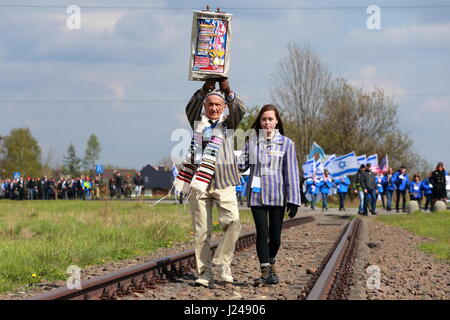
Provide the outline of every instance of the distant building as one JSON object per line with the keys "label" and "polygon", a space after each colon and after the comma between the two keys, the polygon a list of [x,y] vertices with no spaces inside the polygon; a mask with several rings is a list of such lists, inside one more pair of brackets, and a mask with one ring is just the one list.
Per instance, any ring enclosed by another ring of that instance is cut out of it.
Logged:
{"label": "distant building", "polygon": [[165,170],[164,167],[159,167],[157,171],[152,165],[148,165],[140,170],[144,181],[144,186],[145,194],[161,195],[165,195],[171,189],[172,185],[174,179],[171,171]]}

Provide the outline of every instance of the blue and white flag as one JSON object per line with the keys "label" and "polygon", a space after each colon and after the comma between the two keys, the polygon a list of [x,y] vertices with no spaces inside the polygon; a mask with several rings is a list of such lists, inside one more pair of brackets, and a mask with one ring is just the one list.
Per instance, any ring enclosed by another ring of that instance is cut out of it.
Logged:
{"label": "blue and white flag", "polygon": [[302,166],[304,178],[307,178],[312,177],[312,176],[315,172],[315,160],[313,159],[306,161]]}
{"label": "blue and white flag", "polygon": [[172,172],[173,177],[176,178],[178,174],[178,171],[175,165],[173,165],[171,170]]}
{"label": "blue and white flag", "polygon": [[327,169],[331,174],[330,168],[331,162],[336,159],[336,155],[334,154],[330,156],[329,156],[327,160],[324,165],[324,169]]}
{"label": "blue and white flag", "polygon": [[331,162],[330,167],[331,174],[330,174],[332,178],[335,178],[346,175],[347,176],[352,175],[357,173],[359,169],[359,164],[356,156],[354,152],[345,155],[337,158]]}
{"label": "blue and white flag", "polygon": [[314,141],[310,152],[307,157],[308,161],[309,159],[313,159],[315,154],[319,154],[319,159],[321,159],[325,158],[325,153],[322,147],[321,147],[315,142]]}
{"label": "blue and white flag", "polygon": [[357,157],[357,160],[360,165],[366,164],[366,154],[362,155],[361,155]]}
{"label": "blue and white flag", "polygon": [[373,154],[367,158],[367,164],[370,163],[371,163],[371,171],[377,173],[379,170],[378,160],[378,156],[377,154]]}
{"label": "blue and white flag", "polygon": [[324,167],[321,160],[319,160],[315,162],[315,172],[317,177],[323,177],[324,175]]}

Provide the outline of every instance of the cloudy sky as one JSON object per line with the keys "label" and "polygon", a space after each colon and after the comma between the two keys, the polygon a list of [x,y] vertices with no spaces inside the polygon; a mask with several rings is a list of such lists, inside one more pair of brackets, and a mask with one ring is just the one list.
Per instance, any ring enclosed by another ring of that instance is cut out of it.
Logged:
{"label": "cloudy sky", "polygon": [[[288,43],[295,42],[300,45],[309,45],[329,68],[334,76],[346,77],[354,84],[367,88],[380,87],[394,97],[398,105],[400,128],[413,137],[415,150],[427,158],[433,165],[439,160],[450,163],[450,1],[318,1],[280,0],[222,1],[76,0],[67,1],[45,0],[0,0],[0,135],[7,135],[12,128],[29,127],[39,142],[45,158],[51,152],[54,164],[61,163],[70,141],[75,145],[78,155],[82,155],[89,135],[95,133],[100,140],[103,150],[100,163],[139,168],[169,155],[177,142],[170,139],[175,129],[188,128],[184,115],[184,107],[190,96],[202,83],[187,81],[192,13],[193,9],[203,9],[208,2],[213,9],[220,5],[226,11],[234,14],[230,82],[232,87],[249,106],[270,102],[269,82],[275,63],[282,58]],[[81,6],[81,30],[71,30],[66,27],[66,9],[71,3]],[[368,30],[366,8],[373,4],[381,6],[381,30]]]}

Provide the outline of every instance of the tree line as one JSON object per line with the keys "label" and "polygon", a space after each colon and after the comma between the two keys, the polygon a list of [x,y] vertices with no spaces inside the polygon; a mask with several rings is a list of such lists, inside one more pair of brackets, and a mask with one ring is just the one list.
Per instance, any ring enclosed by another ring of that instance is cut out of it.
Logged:
{"label": "tree line", "polygon": [[[431,170],[431,166],[427,160],[413,150],[413,140],[408,134],[401,131],[399,127],[398,108],[394,100],[386,95],[383,89],[379,88],[368,90],[351,85],[345,78],[333,78],[328,68],[311,48],[292,43],[288,45],[285,55],[274,67],[269,88],[272,102],[279,107],[286,135],[290,137],[296,144],[299,162],[304,163],[314,140],[329,154],[341,155],[354,151],[359,155],[366,154],[378,154],[380,158],[388,154],[390,167],[397,168],[402,165],[407,166],[411,172],[426,172]],[[241,124],[243,130],[249,130],[261,106],[256,106],[249,109]]]}
{"label": "tree line", "polygon": [[8,178],[12,177],[14,172],[20,172],[22,177],[26,175],[30,177],[55,176],[66,175],[76,177],[82,174],[91,174],[100,158],[101,150],[100,142],[95,134],[91,134],[87,142],[83,159],[77,156],[75,147],[71,142],[68,147],[67,153],[63,158],[63,165],[52,168],[50,164],[50,159],[53,155],[48,155],[46,159],[42,159],[42,151],[37,141],[33,136],[29,128],[13,128],[8,135],[0,137],[0,177],[4,178]]}

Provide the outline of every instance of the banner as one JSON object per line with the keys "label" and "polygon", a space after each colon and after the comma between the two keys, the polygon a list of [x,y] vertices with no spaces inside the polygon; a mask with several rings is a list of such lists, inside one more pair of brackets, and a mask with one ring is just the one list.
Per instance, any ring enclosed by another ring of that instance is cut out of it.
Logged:
{"label": "banner", "polygon": [[324,165],[323,167],[322,162],[323,161],[319,160],[315,162],[315,173],[318,178],[319,176],[319,178],[324,176]]}
{"label": "banner", "polygon": [[324,165],[324,169],[327,169],[331,174],[330,166],[332,161],[336,159],[336,155],[334,154],[330,156],[329,156],[327,160]]}
{"label": "banner", "polygon": [[315,172],[315,160],[313,159],[306,161],[302,166],[304,178],[307,178],[312,177],[312,176]]}
{"label": "banner", "polygon": [[325,158],[325,153],[322,147],[321,147],[315,142],[314,141],[310,152],[307,157],[308,161],[309,159],[313,159],[316,154],[319,154],[319,159],[321,159]]}
{"label": "banner", "polygon": [[361,165],[366,164],[366,154],[359,156],[357,158],[358,163]]}
{"label": "banner", "polygon": [[191,48],[190,63],[189,80],[195,80],[202,81],[213,78],[228,77],[230,61],[231,20],[233,15],[228,13],[213,12],[207,11],[193,11],[193,18],[191,40]]}
{"label": "banner", "polygon": [[176,178],[176,177],[178,174],[178,170],[174,164],[173,165],[171,171],[174,178]]}
{"label": "banner", "polygon": [[371,171],[375,173],[378,173],[379,169],[378,160],[378,156],[377,154],[373,154],[367,158],[367,164],[370,163],[371,163]]}
{"label": "banner", "polygon": [[356,174],[358,171],[360,166],[357,160],[357,158],[354,152],[348,154],[335,159],[330,163],[331,174],[330,174],[332,178],[335,178],[346,175],[346,176]]}

